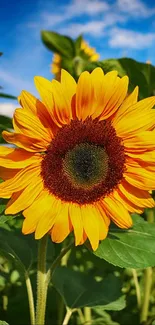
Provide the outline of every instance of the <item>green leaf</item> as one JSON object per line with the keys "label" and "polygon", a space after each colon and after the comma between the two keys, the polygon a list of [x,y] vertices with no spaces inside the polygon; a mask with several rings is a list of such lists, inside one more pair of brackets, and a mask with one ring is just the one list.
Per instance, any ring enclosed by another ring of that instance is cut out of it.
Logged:
{"label": "green leaf", "polygon": [[129,92],[131,92],[138,84],[139,88],[139,97],[140,99],[155,95],[155,68],[153,65],[139,62],[135,60],[128,58],[122,58],[118,59],[110,59],[99,62],[89,63],[90,64],[86,67],[90,71],[92,71],[97,66],[101,67],[104,71],[106,73],[113,70],[117,70],[119,74],[120,77],[123,77],[124,75],[128,75],[129,79]]}
{"label": "green leaf", "polygon": [[9,325],[7,322],[0,320],[0,325]]}
{"label": "green leaf", "polygon": [[98,249],[93,253],[100,258],[104,259],[110,263],[116,266],[127,268],[145,268],[151,266],[155,266],[155,224],[151,224],[145,221],[139,215],[138,219],[134,217],[134,224],[131,229],[127,230],[120,229],[114,226],[110,230],[107,238],[101,242]]}
{"label": "green leaf", "polygon": [[49,31],[43,31],[42,30],[41,35],[42,40],[46,47],[55,53],[57,53],[67,58],[73,58],[75,55],[75,50],[74,43],[71,38],[59,34],[55,32]]}
{"label": "green leaf", "polygon": [[[9,200],[5,199],[0,198],[0,216],[5,209],[6,205],[6,204],[8,201]],[[1,216],[0,218],[0,223],[1,221]]]}
{"label": "green leaf", "polygon": [[122,310],[125,306],[125,302],[124,298],[121,298],[122,294],[121,293],[121,286],[120,279],[112,274],[108,275],[103,281],[98,282],[92,277],[65,267],[58,267],[53,275],[53,283],[56,288],[62,297],[66,305],[72,308],[80,308],[84,306],[91,306],[89,307],[101,305],[104,309],[113,310]]}
{"label": "green leaf", "polygon": [[0,93],[0,97],[4,98],[13,99],[17,100],[17,97],[7,94],[3,93]]}
{"label": "green leaf", "polygon": [[0,254],[10,260],[15,262],[16,265],[22,273],[29,269],[30,266],[32,262],[32,252],[29,246],[26,241],[26,238],[18,231],[14,231],[14,233],[10,231],[3,229],[1,229],[0,234]]}
{"label": "green leaf", "polygon": [[12,123],[12,122],[11,118],[1,115],[0,116],[0,132],[2,129],[2,132],[5,128],[5,130],[13,128]]}
{"label": "green leaf", "polygon": [[120,324],[112,320],[110,315],[101,307],[100,306],[98,307],[94,307],[93,310],[96,314],[101,316],[100,318],[96,318],[92,320],[92,324],[95,325],[102,325],[100,324],[109,325],[120,325]]}

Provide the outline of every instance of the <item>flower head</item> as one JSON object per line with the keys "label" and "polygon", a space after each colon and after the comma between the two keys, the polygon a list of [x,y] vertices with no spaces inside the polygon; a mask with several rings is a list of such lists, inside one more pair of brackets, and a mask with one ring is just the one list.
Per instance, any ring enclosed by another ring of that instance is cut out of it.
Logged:
{"label": "flower head", "polygon": [[[81,51],[91,63],[92,62],[99,60],[100,55],[96,52],[95,48],[91,48],[87,42],[83,40],[81,42]],[[55,76],[57,80],[60,80],[61,70],[61,64],[62,62],[61,55],[57,54],[59,53],[54,53],[53,60],[53,61],[51,65],[51,71]]]}
{"label": "flower head", "polygon": [[51,82],[41,77],[35,77],[36,87],[41,97],[41,101],[24,90],[19,97],[22,108],[16,109],[13,119],[14,133],[3,131],[3,137],[8,143],[15,144],[18,148],[0,147],[0,176],[4,181],[0,186],[0,197],[9,198],[5,214],[15,214],[22,211],[25,218],[22,231],[25,235],[35,232],[35,238],[38,239],[49,233],[54,242],[62,242],[73,230],[76,245],[83,244],[88,237],[94,251],[98,247],[99,241],[106,238],[111,219],[119,228],[128,228],[132,226],[132,220],[130,214],[134,212],[141,213],[145,207],[154,207],[154,202],[148,191],[155,188],[155,134],[153,130],[155,126],[155,112],[152,108],[155,103],[155,96],[137,102],[138,90],[137,86],[131,94],[127,96],[128,82],[128,77],[119,78],[116,71],[109,72],[105,76],[101,68],[97,68],[90,74],[84,71],[80,77],[77,84],[74,80],[64,69],[61,73],[61,83],[55,80]]}

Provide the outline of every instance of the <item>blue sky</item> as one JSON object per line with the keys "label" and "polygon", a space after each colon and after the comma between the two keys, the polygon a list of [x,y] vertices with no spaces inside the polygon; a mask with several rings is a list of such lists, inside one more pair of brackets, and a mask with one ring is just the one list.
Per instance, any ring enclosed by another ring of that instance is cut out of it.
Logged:
{"label": "blue sky", "polygon": [[[62,0],[58,2],[57,0],[10,0],[1,2],[0,19],[0,50],[4,53],[0,60],[0,83],[3,87],[5,92],[10,93],[17,96],[23,88],[37,95],[33,82],[33,77],[38,74],[51,80],[50,66],[52,58],[52,53],[42,45],[39,32],[43,29],[56,31],[74,38],[82,33],[84,37],[92,47],[96,47],[97,52],[100,53],[101,59],[121,57],[125,56],[133,58],[142,62],[149,60],[155,65],[155,4],[154,0],[90,0]],[[3,99],[0,104],[0,114],[12,109],[16,104],[15,102],[7,101]]]}

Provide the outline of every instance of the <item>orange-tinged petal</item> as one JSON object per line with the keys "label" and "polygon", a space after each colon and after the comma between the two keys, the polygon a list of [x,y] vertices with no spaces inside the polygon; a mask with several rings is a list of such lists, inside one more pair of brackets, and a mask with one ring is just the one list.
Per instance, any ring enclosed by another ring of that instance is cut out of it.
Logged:
{"label": "orange-tinged petal", "polygon": [[43,183],[41,177],[34,177],[33,175],[33,182],[26,187],[25,189],[20,191],[20,192],[13,193],[13,194],[7,205],[5,212],[7,214],[15,214],[25,209],[31,205],[34,201],[38,195],[39,195],[43,188]]}
{"label": "orange-tinged petal", "polygon": [[51,237],[53,242],[59,243],[63,241],[69,234],[72,230],[72,227],[69,218],[69,205],[68,203],[64,203],[61,210],[60,211],[56,218],[55,223],[51,231]]}
{"label": "orange-tinged petal", "polygon": [[43,209],[43,213],[37,225],[35,233],[35,239],[39,239],[43,237],[44,235],[50,231],[54,224],[57,216],[62,208],[62,205],[60,200],[59,200],[55,197],[49,194],[48,195],[44,204],[45,204],[45,208]]}
{"label": "orange-tinged petal", "polygon": [[5,198],[10,197],[11,197],[12,193],[17,192],[28,186],[30,184],[31,184],[33,177],[41,175],[40,174],[40,167],[39,162],[38,160],[38,164],[33,164],[21,170],[11,179],[7,180],[4,182],[0,184],[0,196]]}
{"label": "orange-tinged petal", "polygon": [[82,239],[83,235],[83,224],[81,216],[81,209],[79,205],[77,204],[72,204],[72,202],[69,206],[69,214],[71,222],[73,227],[75,238],[75,245],[79,245]]}
{"label": "orange-tinged petal", "polygon": [[[26,209],[23,212],[25,219],[23,223],[23,225],[22,232],[25,234],[29,234],[35,231],[40,220],[45,216],[50,216],[51,218],[51,207],[53,203],[53,196],[49,194],[49,192],[45,190],[43,190],[35,200],[32,205],[31,205]],[[36,234],[39,235],[39,233]]]}
{"label": "orange-tinged petal", "polygon": [[83,226],[86,234],[91,244],[93,250],[95,250],[98,248],[99,242],[100,233],[99,230],[99,225],[100,225],[98,217],[99,212],[95,206],[91,205],[84,205],[82,206],[81,207],[81,213],[83,222]]}
{"label": "orange-tinged petal", "polygon": [[48,129],[44,127],[44,126],[38,118],[38,117],[27,111],[23,109],[16,109],[14,114],[13,121],[14,129],[16,133],[20,133],[25,135],[31,138],[32,137],[33,138],[40,139],[45,145],[46,147],[51,141],[51,135],[48,130]]}
{"label": "orange-tinged petal", "polygon": [[[148,164],[146,164],[146,168],[141,165],[140,164],[140,163],[134,160],[131,159],[133,158],[129,158],[127,159],[126,160],[126,170],[124,174],[124,178],[125,178],[127,182],[136,187],[142,190],[147,190],[147,191],[155,189],[155,172],[152,172],[153,170],[150,169]],[[155,166],[153,166],[154,171],[155,171]]]}
{"label": "orange-tinged petal", "polygon": [[53,93],[52,82],[42,77],[36,76],[34,79],[35,84],[36,88],[37,89],[39,93],[43,103],[48,109],[49,113],[52,113],[54,105],[53,98]]}
{"label": "orange-tinged petal", "polygon": [[29,112],[39,119],[40,121],[46,129],[47,129],[51,136],[56,132],[57,128],[56,124],[54,122],[50,113],[44,104],[35,97],[28,92],[26,91],[22,91],[20,97],[20,102],[23,108],[23,110],[25,110]]}
{"label": "orange-tinged petal", "polygon": [[9,180],[9,179],[14,177],[19,171],[19,169],[11,169],[3,167],[0,166],[0,178],[4,180]]}
{"label": "orange-tinged petal", "polygon": [[42,140],[34,138],[29,137],[24,135],[25,134],[16,133],[12,133],[7,131],[3,131],[2,134],[4,139],[9,143],[16,145],[20,148],[24,149],[30,152],[41,152],[46,151],[49,144],[48,142],[43,142]]}
{"label": "orange-tinged petal", "polygon": [[94,90],[92,87],[92,84],[90,74],[86,71],[80,75],[77,85],[76,96],[76,117],[80,120],[84,121],[87,117],[91,116],[93,108]]}
{"label": "orange-tinged petal", "polygon": [[39,154],[36,154],[28,152],[22,149],[14,148],[0,147],[0,166],[6,167],[7,168],[16,169],[20,168],[19,169],[26,167],[31,164],[37,162],[40,156]]}
{"label": "orange-tinged petal", "polygon": [[151,196],[147,191],[140,189],[137,188],[128,183],[124,180],[122,180],[122,182],[118,185],[119,189],[124,195],[127,199],[136,205],[143,208],[147,207],[151,208],[154,207],[155,204],[154,201]]}
{"label": "orange-tinged petal", "polygon": [[118,189],[113,191],[113,195],[114,199],[115,199],[121,203],[124,207],[127,210],[131,213],[137,213],[141,214],[143,212],[144,208],[141,208],[139,207],[135,204],[130,201],[122,192]]}
{"label": "orange-tinged petal", "polygon": [[155,111],[150,109],[155,105],[155,96],[154,96],[147,98],[140,101],[132,106],[132,110],[131,108],[128,113],[128,110],[125,115],[119,120],[113,119],[112,124],[114,127],[118,136],[121,137],[130,137],[139,132],[147,131],[155,126]]}
{"label": "orange-tinged petal", "polygon": [[122,77],[124,78],[118,78],[117,81],[116,85],[111,95],[111,96],[107,102],[104,101],[104,109],[102,113],[101,112],[100,120],[102,120],[106,119],[116,112],[122,103],[124,99],[126,96],[128,88],[128,83],[129,81],[127,76]]}
{"label": "orange-tinged petal", "polygon": [[56,80],[53,80],[52,83],[52,89],[54,104],[54,109],[55,113],[54,115],[58,125],[69,123],[72,117],[71,104],[71,103],[68,99],[61,84]]}
{"label": "orange-tinged petal", "polygon": [[102,204],[103,208],[107,214],[108,214],[111,219],[118,227],[123,228],[128,228],[132,226],[132,220],[130,215],[125,207],[116,199],[111,194],[103,199]]}
{"label": "orange-tinged petal", "polygon": [[125,147],[125,151],[131,153],[142,153],[147,151],[145,150],[155,150],[155,132],[153,131],[145,131],[140,133],[139,133],[134,136],[129,138],[123,139],[123,143]]}
{"label": "orange-tinged petal", "polygon": [[60,127],[65,123],[65,124],[70,120],[71,116],[71,109],[68,105],[68,101],[67,101],[64,93],[63,92],[63,88],[59,82],[55,80],[51,82],[44,78],[40,77],[35,77],[35,84],[44,104],[45,104],[48,109],[53,120],[56,124],[56,125]]}
{"label": "orange-tinged petal", "polygon": [[131,94],[127,96],[125,100],[123,102],[119,109],[117,111],[115,117],[115,123],[119,121],[122,118],[126,116],[126,113],[130,112],[130,110],[132,111],[133,110],[132,106],[137,103],[138,95],[139,88],[137,87],[135,87],[135,88]]}

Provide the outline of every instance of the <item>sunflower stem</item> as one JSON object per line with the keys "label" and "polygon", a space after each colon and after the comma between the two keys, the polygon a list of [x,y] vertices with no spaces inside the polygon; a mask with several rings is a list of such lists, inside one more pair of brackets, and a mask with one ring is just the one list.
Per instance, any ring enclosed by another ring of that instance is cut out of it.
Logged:
{"label": "sunflower stem", "polygon": [[85,321],[88,325],[91,324],[92,320],[91,317],[91,308],[89,307],[84,307],[84,313]]}
{"label": "sunflower stem", "polygon": [[36,315],[36,321],[35,325],[44,325],[45,323],[46,303],[48,286],[50,278],[50,270],[48,271],[46,271],[46,257],[47,247],[48,235],[46,235],[39,241],[38,256],[38,260],[37,279],[37,296]]}
{"label": "sunflower stem", "polygon": [[25,279],[27,291],[28,297],[29,306],[30,316],[30,321],[31,325],[35,325],[35,315],[34,300],[32,288],[30,279],[28,274],[26,271],[25,275]]}
{"label": "sunflower stem", "polygon": [[71,309],[67,307],[66,310],[67,310],[66,313],[65,317],[63,321],[62,325],[68,325],[70,319],[72,315],[72,313],[76,311],[76,309]]}
{"label": "sunflower stem", "polygon": [[141,306],[141,293],[140,286],[138,280],[137,271],[135,269],[131,269],[132,271],[133,278],[135,286],[137,299],[137,303],[139,310]]}

